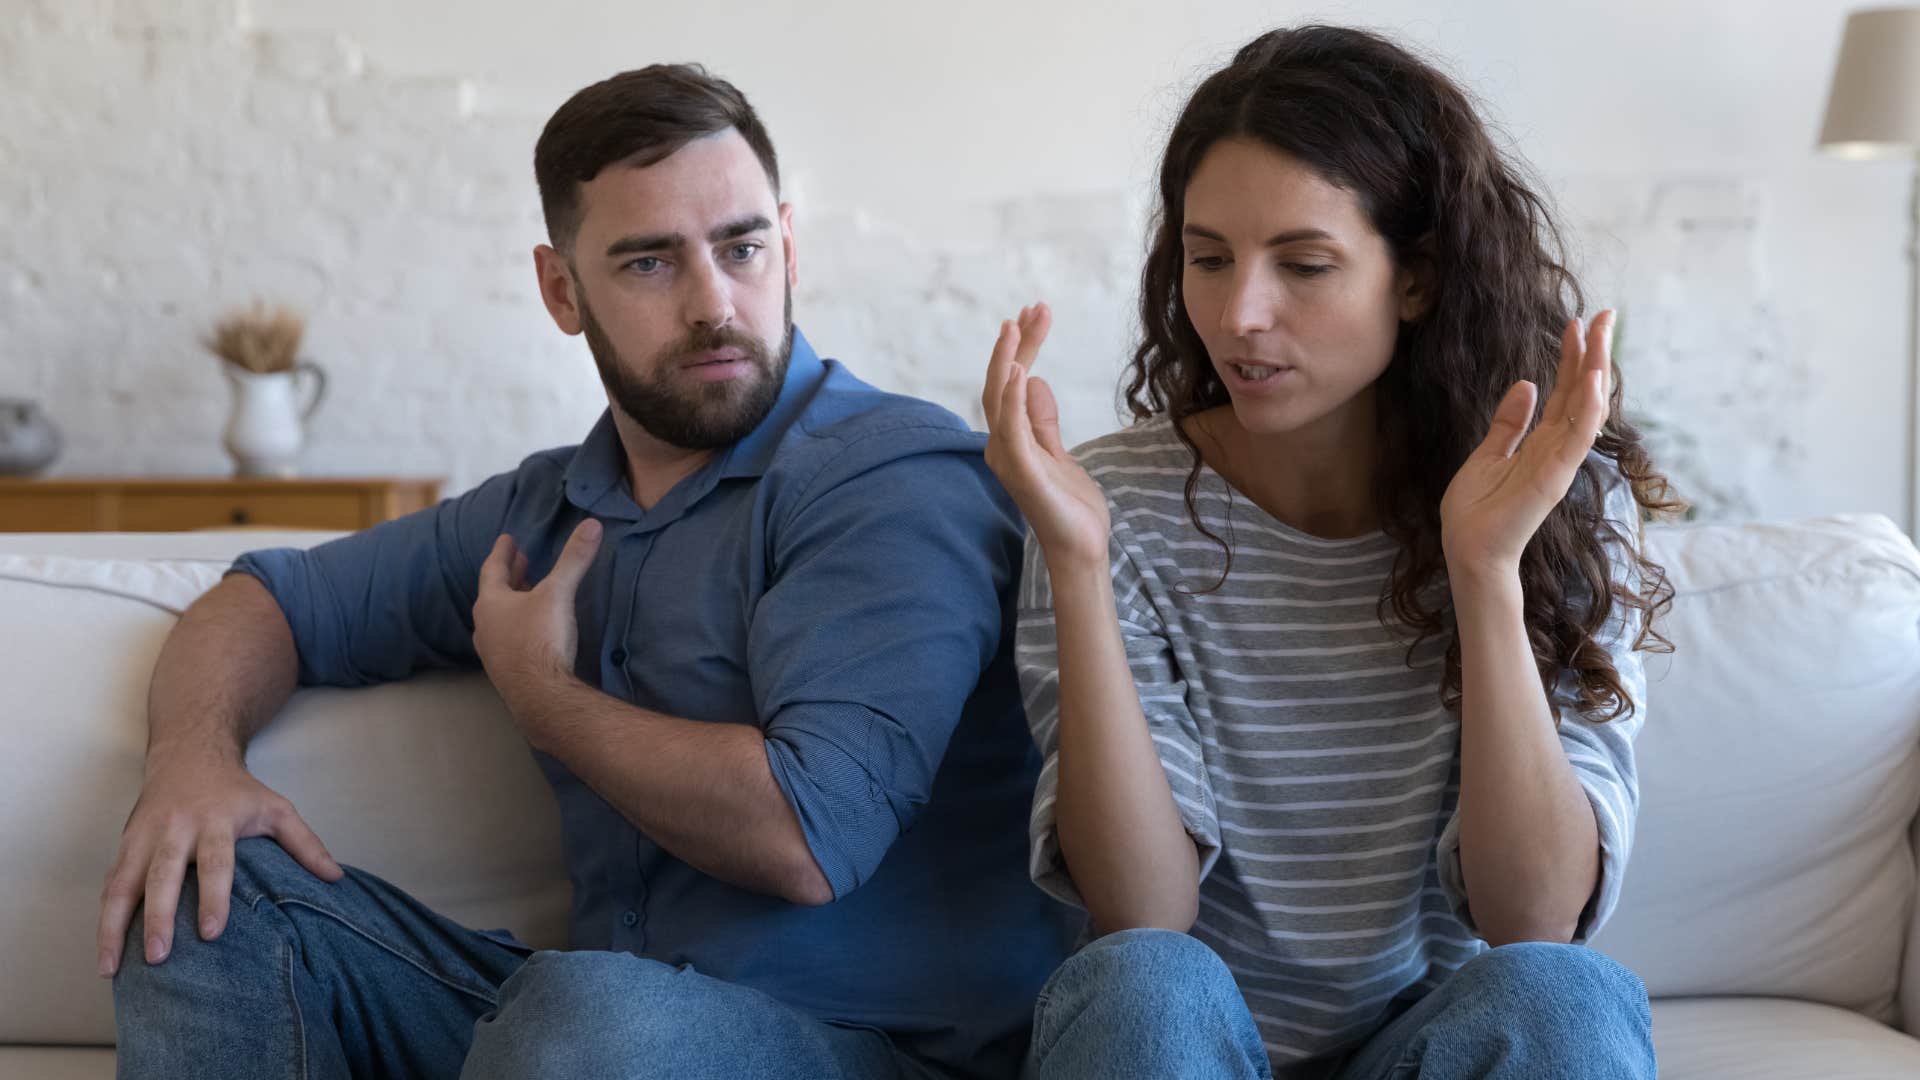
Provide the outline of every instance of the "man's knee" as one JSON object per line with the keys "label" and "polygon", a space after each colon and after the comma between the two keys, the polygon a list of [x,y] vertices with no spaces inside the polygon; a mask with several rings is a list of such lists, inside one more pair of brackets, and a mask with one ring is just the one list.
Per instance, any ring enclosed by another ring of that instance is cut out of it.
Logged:
{"label": "man's knee", "polygon": [[233,890],[236,904],[243,903],[251,904],[263,897],[280,900],[310,897],[316,900],[327,884],[302,865],[276,841],[268,837],[251,837],[237,841],[234,851]]}
{"label": "man's knee", "polygon": [[228,969],[256,958],[272,962],[284,937],[259,924],[264,908],[271,912],[273,905],[261,903],[262,899],[300,890],[308,882],[319,882],[273,841],[265,837],[244,839],[236,843],[232,886],[227,905],[227,917],[219,936],[209,941],[200,937],[201,886],[197,867],[190,864],[174,904],[171,944],[165,960],[155,965],[145,962],[146,917],[151,898],[144,898],[132,913],[123,941],[122,965],[114,981],[116,996],[148,987],[156,981],[204,978],[206,973],[194,970],[209,961]]}

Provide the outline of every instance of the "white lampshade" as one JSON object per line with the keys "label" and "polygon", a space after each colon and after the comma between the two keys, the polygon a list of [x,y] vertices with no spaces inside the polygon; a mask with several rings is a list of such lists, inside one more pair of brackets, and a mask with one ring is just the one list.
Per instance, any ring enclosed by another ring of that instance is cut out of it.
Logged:
{"label": "white lampshade", "polygon": [[1826,153],[1849,158],[1873,158],[1914,155],[1920,148],[1920,7],[1862,10],[1848,16],[1818,145]]}

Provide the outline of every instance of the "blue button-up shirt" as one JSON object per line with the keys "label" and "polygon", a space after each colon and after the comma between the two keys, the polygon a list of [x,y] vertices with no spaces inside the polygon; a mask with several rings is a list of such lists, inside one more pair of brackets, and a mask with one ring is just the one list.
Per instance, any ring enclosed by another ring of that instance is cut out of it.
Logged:
{"label": "blue button-up shirt", "polygon": [[1027,880],[1025,825],[1038,764],[1024,721],[1011,654],[1022,523],[982,459],[983,438],[937,405],[878,391],[815,353],[797,330],[786,382],[768,418],[646,510],[631,499],[618,432],[605,414],[580,446],[545,451],[437,506],[313,548],[252,551],[233,564],[268,586],[293,627],[303,684],[368,685],[430,667],[477,666],[471,626],[479,568],[500,532],[513,534],[537,582],[584,517],[601,520],[605,537],[577,596],[579,678],[629,703],[689,720],[757,725],[764,733],[770,767],[837,899],[806,907],[724,883],[669,855],[552,756],[535,754],[557,793],[574,896],[569,935],[574,948],[627,950],[755,988],[818,1017],[886,1029],[904,1048],[963,1069],[1008,1069],[1017,1059],[1038,987],[1067,952],[1078,921]]}

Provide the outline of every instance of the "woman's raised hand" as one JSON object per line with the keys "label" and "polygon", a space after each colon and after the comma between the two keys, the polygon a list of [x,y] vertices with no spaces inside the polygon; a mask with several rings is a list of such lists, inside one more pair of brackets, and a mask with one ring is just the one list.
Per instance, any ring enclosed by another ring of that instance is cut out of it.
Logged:
{"label": "woman's raised hand", "polygon": [[1485,439],[1455,474],[1441,504],[1443,546],[1451,574],[1517,571],[1522,550],[1554,507],[1564,498],[1608,416],[1612,311],[1603,311],[1583,333],[1579,319],[1570,320],[1562,335],[1560,364],[1538,428],[1527,433],[1538,388],[1525,379],[1512,385],[1498,406]]}
{"label": "woman's raised hand", "polygon": [[1052,322],[1045,303],[1023,309],[1018,318],[1003,323],[990,360],[981,399],[990,434],[985,459],[1027,519],[1051,566],[1057,568],[1070,561],[1096,561],[1104,567],[1108,557],[1109,511],[1103,490],[1068,453],[1061,440],[1057,402],[1045,380],[1029,375]]}

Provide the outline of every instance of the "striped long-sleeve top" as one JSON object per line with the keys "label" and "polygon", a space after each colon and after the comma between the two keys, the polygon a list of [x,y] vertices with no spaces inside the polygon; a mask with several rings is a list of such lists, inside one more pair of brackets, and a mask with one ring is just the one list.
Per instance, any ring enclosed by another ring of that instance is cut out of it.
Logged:
{"label": "striped long-sleeve top", "polygon": [[[1383,1023],[1396,996],[1423,994],[1484,948],[1467,906],[1458,853],[1459,717],[1439,696],[1446,640],[1438,634],[1409,654],[1410,634],[1383,624],[1377,607],[1398,549],[1382,532],[1343,540],[1313,537],[1273,519],[1203,466],[1196,503],[1203,523],[1233,545],[1232,571],[1217,590],[1225,553],[1190,521],[1182,492],[1192,458],[1162,417],[1077,447],[1075,455],[1107,493],[1112,519],[1110,554],[1117,612],[1141,706],[1184,825],[1202,855],[1198,919],[1191,932],[1217,952],[1232,970],[1276,1067],[1349,1048]],[[1615,904],[1631,841],[1638,796],[1631,742],[1644,717],[1644,677],[1635,642],[1639,615],[1617,615],[1606,643],[1635,710],[1631,717],[1596,723],[1556,698],[1559,739],[1594,809],[1601,846],[1600,882],[1578,928],[1578,941],[1595,931]],[[1070,904],[1082,904],[1061,857],[1054,816],[1059,706],[1057,648],[1049,580],[1037,547],[1029,538],[1016,654],[1030,726],[1045,759],[1031,818],[1031,873],[1038,885]],[[1607,515],[1627,537],[1638,537],[1638,511],[1615,466],[1604,461]],[[1616,543],[1612,550],[1617,577],[1631,566]]]}

